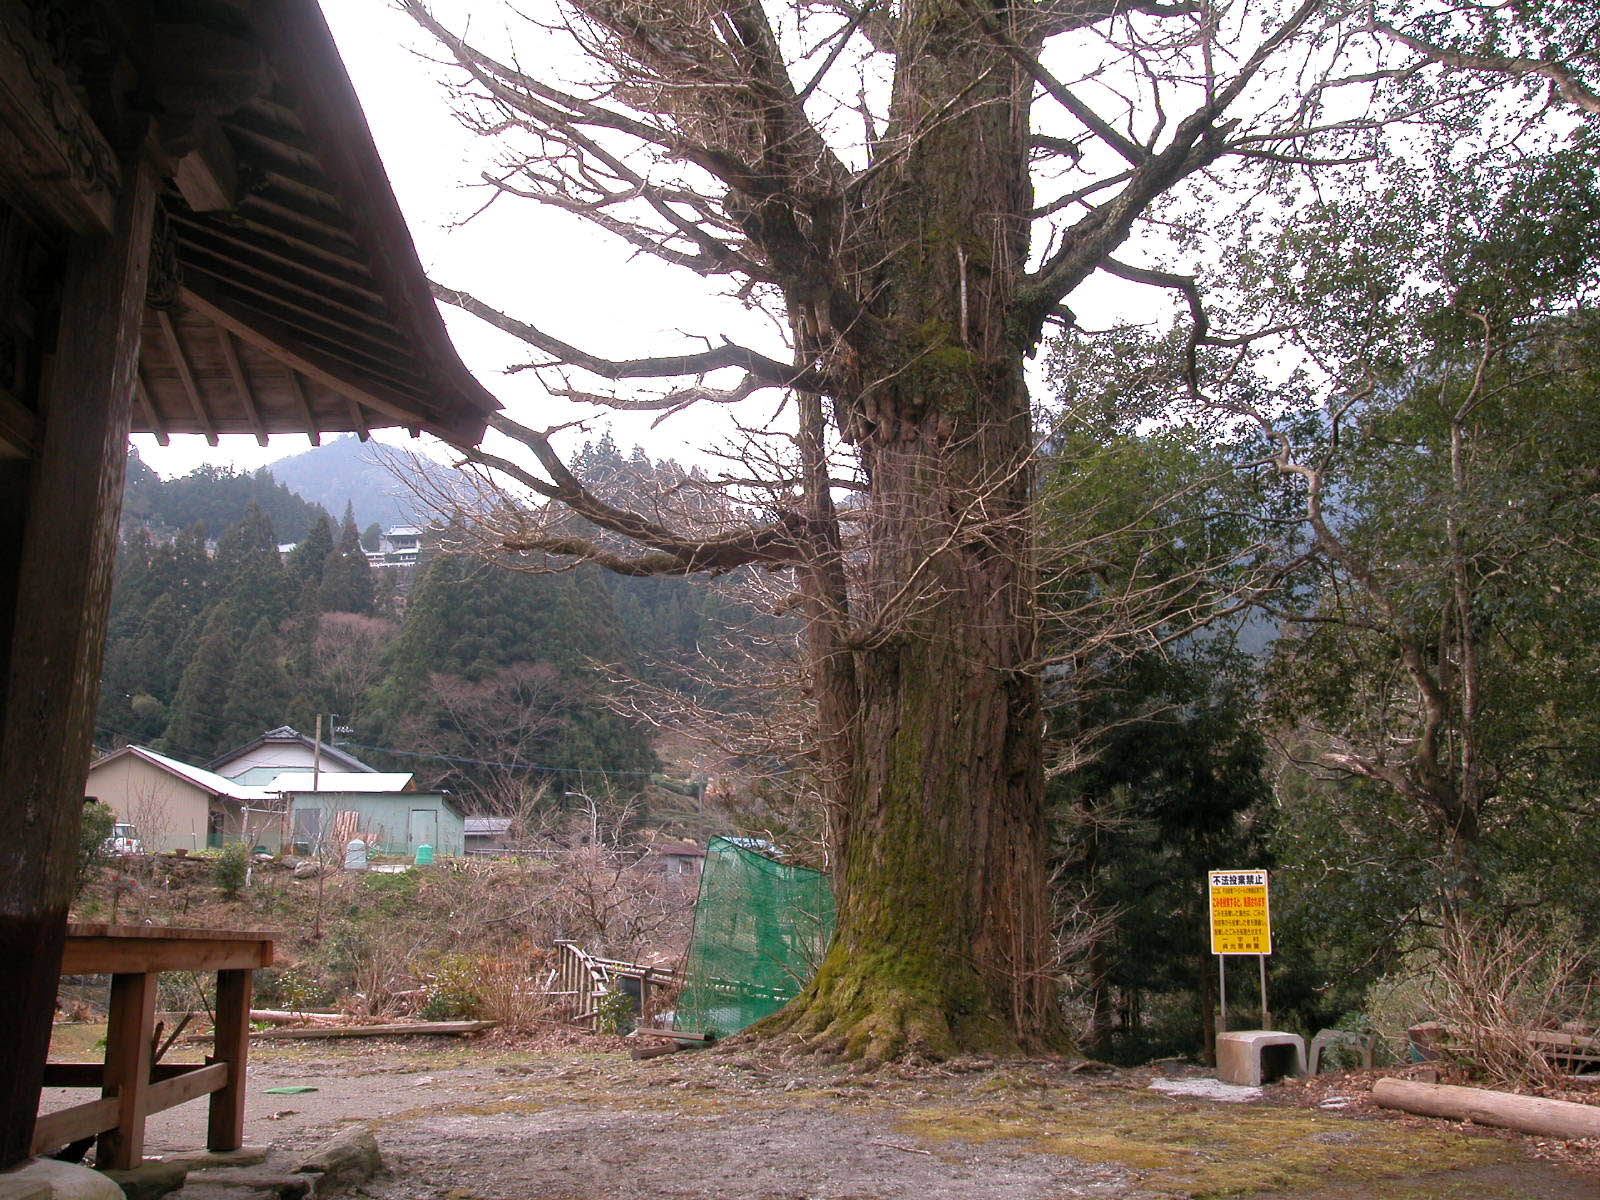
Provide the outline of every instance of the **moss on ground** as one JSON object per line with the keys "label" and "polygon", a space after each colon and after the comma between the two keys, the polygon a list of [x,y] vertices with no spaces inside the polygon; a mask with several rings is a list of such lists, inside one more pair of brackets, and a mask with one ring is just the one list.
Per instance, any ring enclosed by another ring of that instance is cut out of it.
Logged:
{"label": "moss on ground", "polygon": [[1370,1120],[1357,1120],[1299,1109],[1186,1102],[1151,1093],[1108,1088],[1074,1091],[1055,1088],[1046,1102],[998,1098],[1005,1089],[990,1079],[982,1090],[997,1097],[968,1104],[929,1104],[898,1118],[898,1128],[927,1144],[1010,1142],[1020,1150],[1065,1156],[1080,1162],[1122,1166],[1140,1173],[1140,1188],[1158,1195],[1209,1197],[1324,1185],[1333,1180],[1351,1186],[1415,1173],[1421,1163],[1433,1171],[1512,1161],[1521,1157],[1515,1147],[1499,1140]]}

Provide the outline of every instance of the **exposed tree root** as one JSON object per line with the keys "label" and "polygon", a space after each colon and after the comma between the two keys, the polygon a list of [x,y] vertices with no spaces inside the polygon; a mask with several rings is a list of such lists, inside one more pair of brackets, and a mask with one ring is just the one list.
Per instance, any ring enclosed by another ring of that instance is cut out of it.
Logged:
{"label": "exposed tree root", "polygon": [[780,1012],[752,1027],[751,1034],[794,1051],[833,1060],[852,1060],[868,1066],[899,1060],[939,1061],[964,1054],[1010,1057],[1046,1050],[1067,1050],[1071,1044],[1065,1036],[1023,1041],[1011,1027],[980,1002],[973,981],[960,979],[958,969],[943,977],[899,979],[875,972],[871,959],[849,955],[836,947],[810,987]]}

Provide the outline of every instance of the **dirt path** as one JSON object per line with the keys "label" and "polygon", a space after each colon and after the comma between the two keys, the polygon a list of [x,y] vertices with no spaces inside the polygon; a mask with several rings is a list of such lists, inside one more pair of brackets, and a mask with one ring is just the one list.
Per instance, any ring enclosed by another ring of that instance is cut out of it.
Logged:
{"label": "dirt path", "polygon": [[[1088,1078],[1056,1064],[958,1064],[857,1075],[745,1051],[686,1054],[636,1064],[623,1053],[573,1046],[533,1052],[457,1042],[349,1043],[262,1049],[252,1061],[246,1141],[301,1150],[354,1122],[372,1123],[391,1171],[365,1188],[377,1200],[623,1200],[630,1197],[725,1198],[731,1200],[936,1200],[961,1197],[1030,1200],[1228,1195],[1310,1200],[1367,1195],[1402,1200],[1477,1196],[1555,1200],[1600,1198],[1600,1178],[1532,1159],[1526,1141],[1360,1111],[1324,1112],[1269,1094],[1264,1102],[1231,1106],[1150,1091],[1148,1070]],[[158,1114],[149,1124],[148,1153],[191,1149],[203,1143],[204,1104]],[[316,1092],[269,1096],[267,1088],[313,1086]]]}

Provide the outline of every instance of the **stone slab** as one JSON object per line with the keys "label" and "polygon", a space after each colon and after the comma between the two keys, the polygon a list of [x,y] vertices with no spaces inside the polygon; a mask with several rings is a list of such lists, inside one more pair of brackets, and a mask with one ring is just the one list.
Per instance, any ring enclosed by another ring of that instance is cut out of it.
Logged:
{"label": "stone slab", "polygon": [[161,1155],[161,1162],[180,1163],[193,1170],[202,1170],[227,1167],[244,1167],[260,1165],[267,1160],[269,1148],[265,1146],[246,1146],[230,1151],[195,1150]]}
{"label": "stone slab", "polygon": [[118,1186],[128,1200],[155,1200],[182,1187],[189,1168],[181,1163],[149,1158],[138,1166],[124,1170],[111,1168],[102,1172]]}
{"label": "stone slab", "polygon": [[0,1174],[0,1200],[123,1200],[122,1190],[101,1172],[85,1166],[48,1159],[35,1158]]}
{"label": "stone slab", "polygon": [[[1274,1079],[1286,1076],[1303,1076],[1306,1072],[1306,1052],[1303,1038],[1291,1032],[1263,1030],[1245,1030],[1219,1033],[1216,1039],[1217,1076],[1223,1082],[1239,1086],[1258,1087]],[[1292,1063],[1287,1070],[1272,1070],[1266,1065],[1269,1055],[1275,1059],[1285,1046],[1292,1052]]]}

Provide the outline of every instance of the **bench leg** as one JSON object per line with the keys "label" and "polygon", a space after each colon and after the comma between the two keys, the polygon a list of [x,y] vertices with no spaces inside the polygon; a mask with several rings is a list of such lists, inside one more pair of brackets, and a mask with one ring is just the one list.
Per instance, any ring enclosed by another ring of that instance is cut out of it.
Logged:
{"label": "bench leg", "polygon": [[252,970],[220,970],[217,975],[217,1000],[214,1051],[208,1062],[225,1062],[230,1065],[227,1085],[210,1096],[207,1148],[215,1151],[234,1150],[242,1147],[245,1104],[245,1082],[249,1044],[249,1013],[252,985]]}
{"label": "bench leg", "polygon": [[154,1016],[157,993],[156,974],[132,973],[113,975],[108,1016],[107,1043],[102,1096],[116,1096],[118,1103],[118,1127],[99,1136],[96,1157],[97,1164],[104,1168],[129,1169],[142,1163],[146,1103],[151,1071]]}

